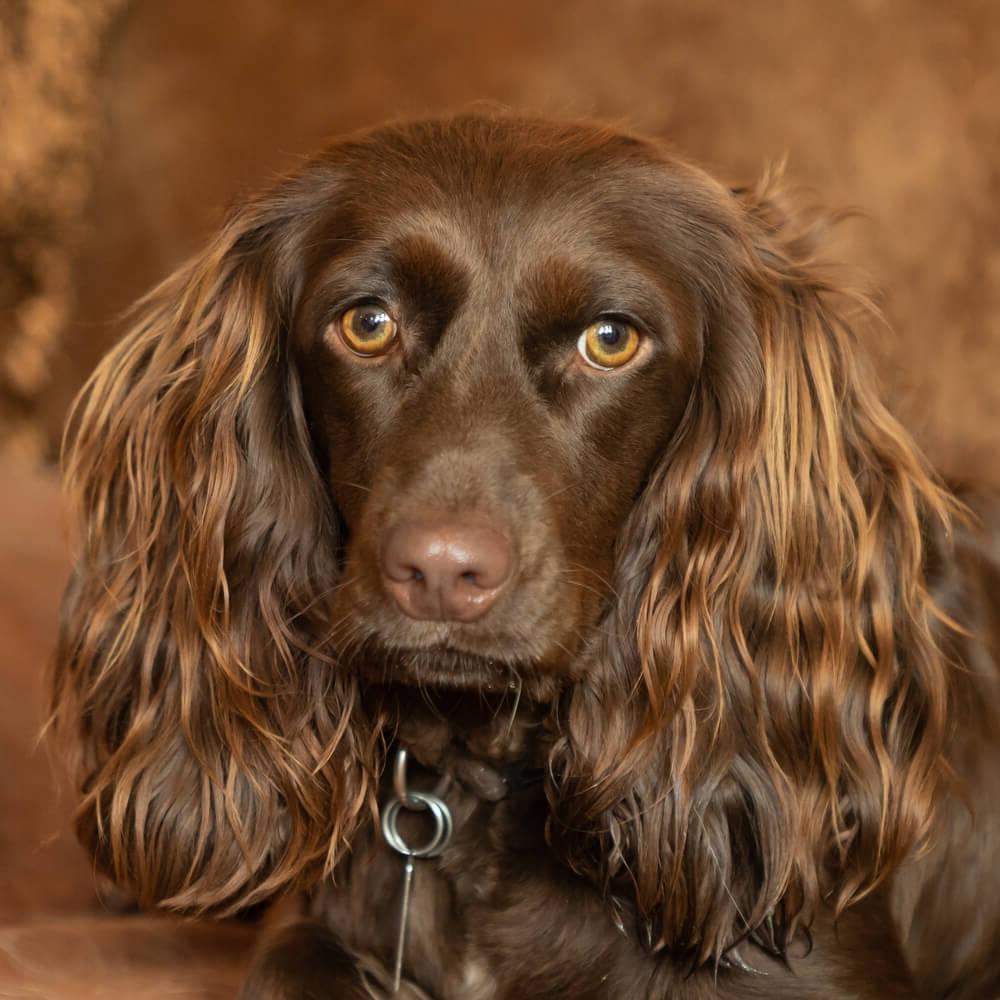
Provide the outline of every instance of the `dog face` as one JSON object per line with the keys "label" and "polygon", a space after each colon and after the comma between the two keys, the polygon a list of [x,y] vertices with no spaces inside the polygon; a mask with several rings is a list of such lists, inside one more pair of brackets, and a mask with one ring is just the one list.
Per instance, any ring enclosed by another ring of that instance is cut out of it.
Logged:
{"label": "dog face", "polygon": [[77,745],[80,831],[104,866],[147,902],[228,911],[328,872],[361,825],[381,772],[389,719],[367,681],[485,690],[523,684],[550,735],[547,842],[561,865],[634,903],[645,941],[704,964],[761,928],[780,946],[829,899],[844,907],[879,884],[929,832],[942,775],[951,678],[928,568],[948,566],[949,499],[877,396],[855,351],[853,291],[835,286],[816,263],[816,233],[771,184],[734,193],[652,144],[593,125],[468,116],[378,129],[336,145],[239,210],[203,253],[148,296],[129,334],[89,380],[72,421],[67,476],[82,541],[66,596],[53,687],[56,719]]}
{"label": "dog face", "polygon": [[512,668],[525,676],[571,675],[610,590],[614,545],[657,456],[663,451],[686,406],[702,349],[701,307],[682,274],[684,232],[662,225],[663,207],[671,199],[670,178],[637,142],[595,133],[559,147],[510,130],[428,129],[422,134],[349,146],[340,152],[334,206],[312,229],[294,335],[306,406],[333,500],[347,528],[341,583],[334,598],[339,650],[358,648],[375,668],[432,683],[478,685],[505,682]]}

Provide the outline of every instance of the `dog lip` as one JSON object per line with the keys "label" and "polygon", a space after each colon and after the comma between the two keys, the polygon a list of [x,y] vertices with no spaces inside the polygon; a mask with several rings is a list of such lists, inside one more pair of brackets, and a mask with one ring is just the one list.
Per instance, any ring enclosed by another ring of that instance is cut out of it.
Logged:
{"label": "dog lip", "polygon": [[517,663],[509,657],[501,654],[493,655],[460,643],[440,641],[424,643],[412,643],[398,644],[382,641],[382,648],[393,657],[411,657],[425,659],[439,658],[443,661],[453,661],[457,659],[475,661],[492,668],[509,670]]}
{"label": "dog lip", "polygon": [[389,677],[404,681],[448,687],[478,686],[494,689],[506,689],[514,685],[519,667],[525,666],[452,646],[438,645],[423,646],[381,646],[379,659],[381,669]]}

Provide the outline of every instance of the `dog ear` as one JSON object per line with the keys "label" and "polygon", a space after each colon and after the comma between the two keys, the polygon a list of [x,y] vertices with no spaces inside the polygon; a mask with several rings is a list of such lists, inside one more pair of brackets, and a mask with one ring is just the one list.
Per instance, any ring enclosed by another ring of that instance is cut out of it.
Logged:
{"label": "dog ear", "polygon": [[238,212],[203,253],[140,302],[134,328],[97,368],[75,405],[65,450],[66,486],[79,537],[74,571],[65,596],[52,687],[54,723],[76,747],[79,833],[106,871],[145,902],[186,909],[230,911],[304,880],[334,863],[364,808],[370,789],[372,727],[360,722],[355,683],[324,651],[330,628],[324,599],[336,583],[337,526],[327,493],[315,467],[295,369],[289,358],[288,327],[309,221],[333,194],[328,168],[318,163]]}
{"label": "dog ear", "polygon": [[773,183],[735,197],[692,174],[702,266],[689,274],[705,316],[703,363],[681,425],[655,470],[621,540],[614,607],[595,666],[569,696],[562,738],[556,748],[553,840],[572,866],[619,894],[633,897],[651,942],[697,964],[718,958],[749,934],[780,950],[826,901],[841,909],[866,894],[927,838],[941,781],[951,679],[938,642],[947,622],[929,592],[928,564],[946,558],[955,503],[937,484],[911,439],[881,404],[859,356],[853,331],[864,300],[828,281],[814,259],[815,239],[801,216],[788,210]]}

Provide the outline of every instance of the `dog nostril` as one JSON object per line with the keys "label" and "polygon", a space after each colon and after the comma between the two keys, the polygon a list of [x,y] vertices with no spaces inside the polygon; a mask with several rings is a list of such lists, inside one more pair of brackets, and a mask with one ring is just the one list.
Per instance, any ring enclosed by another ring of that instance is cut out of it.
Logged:
{"label": "dog nostril", "polygon": [[389,531],[381,555],[381,571],[385,588],[403,613],[418,620],[472,622],[485,615],[496,602],[511,574],[513,555],[508,539],[483,515],[449,515],[441,513],[400,522]]}

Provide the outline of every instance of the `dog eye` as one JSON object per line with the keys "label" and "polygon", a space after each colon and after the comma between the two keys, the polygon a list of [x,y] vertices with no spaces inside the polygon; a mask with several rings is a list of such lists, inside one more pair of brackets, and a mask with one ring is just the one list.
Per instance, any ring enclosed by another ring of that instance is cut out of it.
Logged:
{"label": "dog eye", "polygon": [[397,333],[397,323],[385,308],[375,305],[362,305],[346,310],[336,322],[343,342],[353,353],[366,357],[371,357],[385,353],[394,344]]}
{"label": "dog eye", "polygon": [[603,370],[612,370],[623,366],[635,356],[640,344],[639,332],[629,323],[618,319],[604,318],[588,326],[579,337],[577,347],[579,354],[589,366]]}

